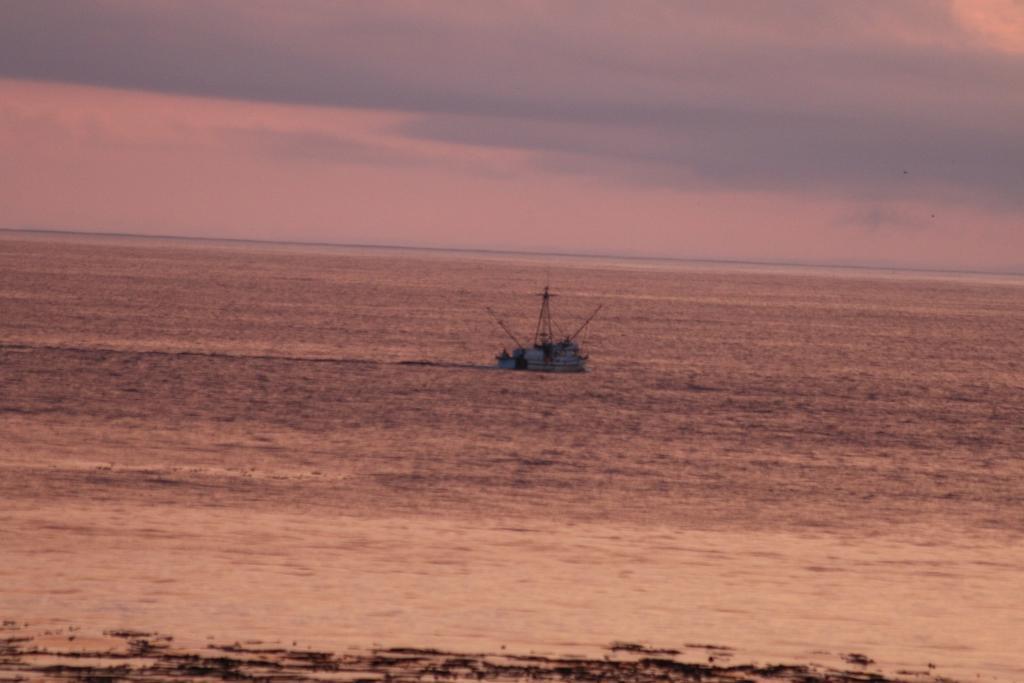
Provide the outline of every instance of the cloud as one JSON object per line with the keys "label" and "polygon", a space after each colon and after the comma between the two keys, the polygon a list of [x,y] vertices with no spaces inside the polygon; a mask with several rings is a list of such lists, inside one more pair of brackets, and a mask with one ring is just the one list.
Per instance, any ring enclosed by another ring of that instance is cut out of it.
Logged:
{"label": "cloud", "polygon": [[420,116],[402,127],[409,136],[472,145],[534,150],[539,164],[567,172],[616,176],[619,182],[711,191],[752,190],[833,194],[857,200],[928,199],[941,190],[944,201],[955,198],[961,201],[980,198],[1001,210],[1024,210],[1024,140],[1005,131],[969,128],[896,117],[878,118],[868,127],[850,113],[788,113],[702,107],[678,112],[675,116],[641,126],[540,121],[529,119],[466,119],[450,116]]}
{"label": "cloud", "polygon": [[[981,4],[958,2],[953,13],[932,2],[825,3],[803,0],[773,3],[584,3],[337,3],[315,0],[299,3],[211,1],[198,6],[161,2],[30,0],[0,6],[0,75],[304,105],[393,109],[422,115],[403,130],[421,139],[532,150],[540,164],[590,170],[628,168],[632,181],[691,187],[811,191],[880,197],[901,193],[956,192],[977,194],[977,201],[1019,209],[1024,168],[1024,58],[982,49],[968,39],[961,21],[980,25],[1006,2],[988,1],[989,13],[964,10]],[[338,147],[309,140],[291,149],[321,156]],[[904,168],[914,169],[911,178],[898,177]]]}
{"label": "cloud", "polygon": [[340,164],[410,165],[423,161],[413,154],[323,131],[309,130],[287,131],[264,127],[222,127],[218,134],[221,140],[227,144],[240,147],[258,154],[264,159],[295,162],[315,162],[325,164]]}
{"label": "cloud", "polygon": [[694,102],[801,104],[789,98],[801,96],[804,107],[826,99],[843,105],[845,92],[877,84],[883,66],[896,76],[940,80],[963,55],[957,54],[958,25],[928,2],[844,4],[799,0],[761,4],[723,0],[713,3],[505,3],[338,3],[315,0],[295,3],[210,1],[194,8],[171,2],[17,0],[0,5],[0,71],[7,76],[269,101],[479,114],[637,121]]}
{"label": "cloud", "polygon": [[862,206],[845,213],[837,218],[833,225],[842,228],[854,228],[869,231],[918,231],[928,228],[935,218],[934,214],[925,214],[885,205]]}
{"label": "cloud", "polygon": [[952,0],[953,13],[966,27],[982,36],[999,49],[1014,53],[1024,53],[1024,3],[1020,0]]}
{"label": "cloud", "polygon": [[[679,2],[675,1],[451,2],[428,3],[238,0],[209,0],[200,5],[160,0],[10,0],[0,5],[0,76],[179,95],[200,100],[233,100],[247,108],[264,102],[302,110],[303,126],[286,126],[287,112],[269,123],[230,122],[194,133],[286,165],[404,167],[464,174],[528,174],[594,180],[609,188],[720,195],[769,195],[816,216],[822,205],[841,206],[834,224],[899,226],[911,204],[913,215],[972,211],[1006,220],[1024,211],[1024,51],[1019,50],[1019,3],[1012,0],[892,0],[851,3],[814,0]],[[374,130],[348,131],[356,109],[395,114]],[[311,111],[344,112],[343,125],[323,124]]]}

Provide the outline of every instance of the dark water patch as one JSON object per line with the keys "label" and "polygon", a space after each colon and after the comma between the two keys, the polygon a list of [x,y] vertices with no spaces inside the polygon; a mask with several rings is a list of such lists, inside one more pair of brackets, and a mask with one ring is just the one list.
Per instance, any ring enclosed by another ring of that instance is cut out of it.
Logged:
{"label": "dark water patch", "polygon": [[685,386],[688,391],[695,392],[719,392],[724,390],[717,387],[708,386],[696,383],[690,382],[685,385]]}
{"label": "dark water patch", "polygon": [[[172,637],[143,631],[118,630],[105,632],[109,646],[102,649],[53,649],[33,644],[31,635],[0,638],[0,674],[12,674],[15,680],[38,677],[80,681],[113,680],[149,681],[188,679],[253,681],[262,680],[308,681],[340,678],[346,680],[386,680],[398,683],[429,680],[512,682],[522,680],[581,682],[664,683],[702,681],[721,683],[743,683],[754,680],[790,681],[796,683],[893,683],[903,680],[863,669],[874,662],[865,655],[852,653],[842,658],[860,669],[846,670],[797,663],[715,665],[713,656],[708,663],[681,659],[679,649],[650,647],[639,643],[614,642],[604,657],[527,655],[511,653],[465,653],[432,648],[398,647],[351,650],[343,653],[235,643],[202,647],[175,647]],[[732,651],[724,646],[696,646],[709,649]]]}
{"label": "dark water patch", "polygon": [[652,647],[637,643],[623,642],[614,642],[608,648],[614,652],[624,652],[648,654],[673,655],[681,654],[679,650],[668,648],[665,649]]}
{"label": "dark water patch", "polygon": [[848,663],[860,666],[867,666],[875,663],[874,660],[861,653],[849,653],[841,655],[841,659]]}
{"label": "dark water patch", "polygon": [[32,416],[50,414],[58,414],[64,411],[61,407],[45,408],[28,408],[13,406],[0,406],[0,414],[4,413],[28,416]]}

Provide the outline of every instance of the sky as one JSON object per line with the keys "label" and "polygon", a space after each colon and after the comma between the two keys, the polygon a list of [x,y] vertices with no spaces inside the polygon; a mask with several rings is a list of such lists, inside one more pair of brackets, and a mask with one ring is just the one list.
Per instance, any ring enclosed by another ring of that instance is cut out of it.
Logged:
{"label": "sky", "polygon": [[0,4],[0,228],[73,230],[161,235],[785,262],[1024,271],[1024,0],[704,0],[416,2],[308,0],[270,1],[3,0]]}

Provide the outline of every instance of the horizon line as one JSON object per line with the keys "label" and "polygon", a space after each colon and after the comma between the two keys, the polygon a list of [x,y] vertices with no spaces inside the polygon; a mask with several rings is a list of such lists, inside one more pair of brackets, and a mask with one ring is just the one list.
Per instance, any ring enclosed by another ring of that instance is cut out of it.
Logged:
{"label": "horizon line", "polygon": [[472,253],[497,255],[554,257],[592,259],[613,259],[639,261],[657,261],[746,266],[765,266],[789,268],[828,268],[858,270],[883,270],[919,273],[1024,277],[1024,266],[1019,270],[987,270],[882,264],[760,260],[700,257],[660,256],[637,254],[591,253],[508,249],[477,247],[435,246],[266,239],[230,237],[202,237],[167,234],[146,234],[126,232],[106,232],[91,230],[78,230],[51,228],[0,228],[0,233],[19,233],[98,237],[185,241],[219,242],[297,246],[441,252]]}

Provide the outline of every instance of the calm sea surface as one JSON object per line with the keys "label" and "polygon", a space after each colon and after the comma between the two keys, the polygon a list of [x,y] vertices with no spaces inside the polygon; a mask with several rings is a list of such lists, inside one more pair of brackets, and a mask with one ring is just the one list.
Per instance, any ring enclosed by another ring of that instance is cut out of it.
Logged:
{"label": "calm sea surface", "polygon": [[[284,640],[337,649],[372,644],[562,653],[591,652],[615,640],[669,647],[710,643],[735,647],[737,660],[839,662],[841,653],[864,652],[888,673],[929,670],[940,676],[1024,681],[1024,280],[1014,278],[129,239],[10,235],[0,235],[0,617],[28,622],[158,630],[179,637]],[[484,310],[491,306],[525,337],[532,335],[540,289],[550,278],[555,319],[568,331],[598,304],[606,305],[586,338],[593,372],[574,377],[492,371],[493,355],[508,343]]]}

